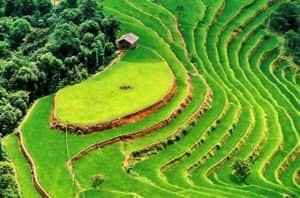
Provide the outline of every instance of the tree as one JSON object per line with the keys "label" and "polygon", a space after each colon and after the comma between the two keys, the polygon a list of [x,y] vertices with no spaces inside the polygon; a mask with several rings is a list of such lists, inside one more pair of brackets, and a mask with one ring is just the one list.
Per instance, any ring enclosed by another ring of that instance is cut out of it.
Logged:
{"label": "tree", "polygon": [[48,90],[46,91],[52,92],[56,91],[58,83],[61,79],[61,74],[64,69],[64,65],[62,61],[54,56],[53,55],[52,53],[48,52],[48,53],[41,55],[38,59],[37,64],[40,71],[44,73],[46,77],[46,79]]}
{"label": "tree", "polygon": [[11,105],[17,108],[22,111],[23,115],[24,115],[28,107],[29,101],[29,93],[25,91],[21,90],[19,91],[18,91],[9,95],[8,97]]}
{"label": "tree", "polygon": [[36,9],[34,4],[32,0],[22,0],[22,5],[21,9],[22,15],[31,15],[35,10]]}
{"label": "tree", "polygon": [[1,86],[2,86],[7,90],[12,90],[14,86],[14,81],[13,79],[15,75],[19,68],[18,60],[14,57],[9,61],[5,62],[1,65],[0,64],[1,70]]}
{"label": "tree", "polygon": [[6,1],[7,0],[0,0],[0,9],[3,9],[5,7]]}
{"label": "tree", "polygon": [[30,15],[35,11],[35,7],[33,1],[31,0],[7,0],[6,3],[4,10],[4,15],[7,16],[19,16]]}
{"label": "tree", "polygon": [[17,72],[13,80],[14,81],[15,89],[27,90],[28,91],[36,91],[38,87],[39,79],[39,73],[38,69],[34,66],[30,67],[32,66],[23,65],[25,66],[21,66]]}
{"label": "tree", "polygon": [[67,85],[75,84],[76,83],[80,82],[88,77],[88,73],[86,68],[81,64],[81,63],[77,65],[73,65],[72,68],[67,70],[66,73],[66,77],[61,81],[60,82],[58,87],[61,88]]}
{"label": "tree", "polygon": [[281,4],[275,12],[275,13],[272,14],[270,18],[270,28],[274,31],[282,33],[285,32],[290,31],[288,30],[298,31],[300,27],[298,21],[299,20],[298,18],[300,14],[300,8],[299,3],[295,2],[287,2],[282,4]]}
{"label": "tree", "polygon": [[98,5],[97,0],[83,0],[81,3],[80,9],[81,9],[82,14],[85,19],[89,19],[96,16],[96,12]]}
{"label": "tree", "polygon": [[80,24],[82,20],[82,14],[78,8],[67,8],[63,10],[59,15],[59,20],[66,22],[73,22],[75,24]]}
{"label": "tree", "polygon": [[82,38],[81,43],[83,46],[87,47],[91,47],[94,41],[95,36],[93,34],[89,33],[85,33]]}
{"label": "tree", "polygon": [[7,16],[19,16],[20,14],[20,7],[21,1],[19,0],[7,0],[6,3],[4,10],[4,15]]}
{"label": "tree", "polygon": [[92,20],[87,20],[83,22],[80,26],[80,32],[81,34],[90,33],[96,35],[98,34],[100,30],[100,26],[99,25],[96,21]]}
{"label": "tree", "polygon": [[22,43],[24,38],[25,38],[26,34],[30,32],[31,28],[31,26],[27,20],[20,18],[21,19],[17,19],[12,25],[12,27],[10,33],[10,40],[11,46],[14,50],[15,49]]}
{"label": "tree", "polygon": [[5,41],[0,41],[0,57],[3,59],[5,59],[9,57],[11,53],[9,48],[9,44]]}
{"label": "tree", "polygon": [[299,53],[300,49],[300,34],[293,31],[290,31],[285,34],[285,36],[287,41],[287,45],[290,50],[297,52],[298,51]]}
{"label": "tree", "polygon": [[249,162],[245,160],[239,160],[241,159],[237,160],[236,160],[232,167],[233,171],[233,175],[242,183],[244,183],[247,177],[250,175],[251,171]]}
{"label": "tree", "polygon": [[7,157],[4,151],[3,144],[2,146],[2,142],[1,133],[0,135],[0,161],[2,161],[6,160]]}
{"label": "tree", "polygon": [[50,38],[48,44],[47,44],[50,51],[56,56],[60,58],[66,57],[78,54],[80,50],[79,29],[75,24],[71,23],[66,23],[58,25],[57,25],[54,31],[50,36]]}
{"label": "tree", "polygon": [[94,188],[98,188],[104,181],[104,176],[100,175],[95,175],[91,177],[92,187]]}
{"label": "tree", "polygon": [[22,57],[14,57],[7,62],[2,65],[2,70],[0,74],[3,80],[0,84],[9,91],[23,90],[31,92],[37,92],[39,83],[41,83],[42,77],[40,72],[36,66],[36,65]]}
{"label": "tree", "polygon": [[289,28],[290,30],[290,25],[286,18],[279,15],[272,15],[271,18],[270,23],[270,27],[273,31],[280,32],[284,32],[288,30]]}
{"label": "tree", "polygon": [[117,33],[120,29],[120,22],[113,16],[107,16],[109,17],[105,17],[102,21],[102,27],[103,31],[107,37],[110,42],[115,42],[117,35]]}
{"label": "tree", "polygon": [[13,20],[14,19],[10,18],[6,17],[8,18],[2,18],[0,21],[0,40],[3,40],[4,41],[9,39],[9,35],[11,27]]}
{"label": "tree", "polygon": [[300,48],[300,2],[298,1],[290,1],[284,3],[279,6],[275,12],[271,15],[270,20],[269,26],[271,30],[272,30],[279,33],[284,33],[285,40],[286,46],[286,50],[291,56],[296,64],[300,64],[300,52],[299,54]]}
{"label": "tree", "polygon": [[20,197],[19,192],[18,194],[18,189],[14,176],[14,172],[12,167],[6,162],[0,162],[0,197],[11,198],[16,198]]}
{"label": "tree", "polygon": [[293,53],[293,58],[295,63],[299,65],[300,65],[300,52],[298,51],[297,51]]}
{"label": "tree", "polygon": [[52,6],[51,0],[38,0],[37,3],[37,8],[40,12],[42,15],[43,15],[50,12],[52,8],[53,4]]}
{"label": "tree", "polygon": [[8,94],[6,90],[6,89],[1,86],[0,87],[0,104],[2,104],[3,100],[7,98]]}
{"label": "tree", "polygon": [[37,29],[27,34],[22,44],[19,49],[21,50],[23,55],[26,56],[31,56],[32,54],[32,52],[36,52],[38,50],[43,49],[48,40],[48,37],[49,31],[44,29]]}
{"label": "tree", "polygon": [[2,133],[4,135],[11,133],[16,126],[17,122],[21,117],[22,116],[22,112],[18,109],[12,106],[8,102],[8,104],[0,106],[0,133]]}
{"label": "tree", "polygon": [[73,8],[77,7],[77,0],[66,0],[67,6],[71,8]]}
{"label": "tree", "polygon": [[105,45],[104,50],[105,56],[107,56],[108,57],[113,55],[115,51],[115,47],[113,43],[109,42],[108,41]]}

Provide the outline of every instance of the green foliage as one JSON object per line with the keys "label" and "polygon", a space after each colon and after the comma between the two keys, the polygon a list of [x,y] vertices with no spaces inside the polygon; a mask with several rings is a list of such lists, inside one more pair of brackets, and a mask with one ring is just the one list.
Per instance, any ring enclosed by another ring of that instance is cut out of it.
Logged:
{"label": "green foliage", "polygon": [[80,10],[81,9],[75,8],[68,8],[64,9],[60,14],[59,12],[59,21],[64,22],[72,22],[77,25],[81,25],[80,24],[82,21],[82,14]]}
{"label": "green foliage", "polygon": [[7,158],[6,153],[5,155],[4,149],[2,144],[2,140],[1,135],[0,133],[0,161],[5,161]]}
{"label": "green foliage", "polygon": [[93,189],[94,188],[98,188],[105,180],[104,176],[100,175],[95,175],[91,177],[91,181]]}
{"label": "green foliage", "polygon": [[58,25],[50,36],[49,42],[48,42],[47,46],[50,51],[55,55],[60,58],[67,57],[77,54],[78,54],[80,45],[79,34],[79,30],[78,26],[77,26],[72,23],[63,23],[65,24]]}
{"label": "green foliage", "polygon": [[5,41],[0,41],[0,57],[7,58],[9,57],[11,53],[9,48],[9,44]]}
{"label": "green foliage", "polygon": [[22,19],[18,19],[14,21],[10,30],[10,40],[11,46],[14,50],[15,49],[19,46],[20,46],[27,33],[29,33],[31,29],[31,26],[27,20]]}
{"label": "green foliage", "polygon": [[4,15],[7,16],[19,16],[28,15],[32,14],[35,9],[35,6],[33,0],[6,0],[6,1],[4,9]]}
{"label": "green foliage", "polygon": [[51,0],[37,0],[37,7],[38,11],[42,14],[45,14],[50,12],[52,8],[52,5]]}
{"label": "green foliage", "polygon": [[21,90],[30,91],[32,96],[36,96],[34,92],[38,90],[38,84],[43,81],[43,77],[42,75],[39,71],[35,64],[32,63],[22,59],[15,57],[13,57],[10,61],[6,62],[2,65],[0,75],[3,81],[2,81],[1,85],[8,90],[10,91]]}
{"label": "green foliage", "polygon": [[115,41],[116,39],[117,31],[119,31],[120,27],[120,23],[115,17],[110,15],[110,16],[107,17],[102,20],[102,24],[101,25],[103,29],[103,33],[104,31],[105,35],[109,35],[108,36],[109,41]]}
{"label": "green foliage", "polygon": [[81,12],[83,13],[83,17],[86,19],[88,19],[96,16],[96,13],[98,5],[96,0],[83,0],[80,5]]}
{"label": "green foliage", "polygon": [[249,162],[245,160],[241,160],[239,159],[237,160],[236,160],[232,167],[233,171],[233,174],[241,183],[245,183],[247,177],[250,175],[251,171]]}
{"label": "green foliage", "polygon": [[33,13],[36,8],[34,4],[33,0],[22,0],[22,15],[31,15]]}
{"label": "green foliage", "polygon": [[277,10],[271,15],[270,20],[270,26],[272,30],[283,33],[288,31],[291,30],[300,32],[300,22],[299,24],[300,17],[299,19],[300,13],[300,9],[299,2],[295,1],[293,2],[288,2],[281,4]]}
{"label": "green foliage", "polygon": [[20,5],[20,0],[7,0],[6,3],[4,10],[4,15],[7,16],[17,16],[19,13],[20,7],[19,9]]}
{"label": "green foliage", "polygon": [[300,32],[299,32],[290,31],[285,34],[286,42],[286,48],[288,49],[288,53],[290,53],[292,55],[293,59],[296,64],[300,65]]}
{"label": "green foliage", "polygon": [[10,102],[12,105],[13,106],[21,110],[24,115],[28,107],[29,101],[29,93],[25,91],[21,90],[19,91],[18,91],[9,95],[8,98]]}
{"label": "green foliage", "polygon": [[94,35],[96,35],[99,33],[100,27],[99,25],[96,21],[92,20],[87,20],[83,22],[80,26],[80,32],[81,34],[90,33]]}
{"label": "green foliage", "polygon": [[20,197],[17,186],[14,176],[14,172],[13,169],[8,163],[4,162],[0,162],[0,197],[11,198],[15,198]]}
{"label": "green foliage", "polygon": [[78,4],[77,0],[66,0],[66,2],[69,8],[70,7],[72,8],[77,7],[77,2]]}
{"label": "green foliage", "polygon": [[52,92],[56,91],[56,89],[57,85],[61,78],[61,74],[64,68],[63,62],[59,59],[54,56],[51,52],[48,52],[48,53],[41,55],[38,59],[37,64],[40,71],[43,72],[44,76],[46,76],[46,81],[49,85],[48,84],[48,89]]}
{"label": "green foliage", "polygon": [[22,115],[22,113],[18,108],[14,107],[9,103],[0,106],[0,124],[1,122],[0,133],[1,133],[5,135],[6,133],[13,132],[15,125]]}
{"label": "green foliage", "polygon": [[271,15],[270,20],[270,29],[276,32],[284,34],[284,35],[286,42],[286,51],[291,55],[293,59],[296,64],[300,64],[300,9],[300,2],[298,1],[290,1],[292,2],[287,2],[280,5],[278,9]]}
{"label": "green foliage", "polygon": [[44,47],[48,40],[49,29],[38,29],[34,31],[33,31],[28,34],[27,34],[21,47],[19,48],[21,52],[22,52],[24,56],[28,56],[29,55],[33,52],[38,50],[42,50],[44,49],[40,49]]}

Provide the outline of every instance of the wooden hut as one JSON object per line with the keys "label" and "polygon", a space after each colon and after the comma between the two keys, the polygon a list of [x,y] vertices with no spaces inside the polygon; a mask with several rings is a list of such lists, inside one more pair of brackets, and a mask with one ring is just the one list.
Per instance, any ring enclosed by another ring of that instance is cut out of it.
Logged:
{"label": "wooden hut", "polygon": [[120,50],[127,50],[136,48],[138,40],[139,40],[139,37],[136,35],[132,33],[127,33],[129,34],[122,35],[117,41],[117,45]]}

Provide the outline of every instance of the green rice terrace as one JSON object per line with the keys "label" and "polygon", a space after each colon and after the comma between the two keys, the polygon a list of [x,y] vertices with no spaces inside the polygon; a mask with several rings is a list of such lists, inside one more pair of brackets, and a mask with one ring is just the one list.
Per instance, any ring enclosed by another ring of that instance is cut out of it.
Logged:
{"label": "green rice terrace", "polygon": [[139,48],[126,54],[121,61],[117,63],[103,72],[79,84],[62,89],[56,93],[56,115],[58,119],[68,123],[87,124],[101,122],[121,117],[140,110],[151,105],[165,97],[172,88],[175,80],[173,76],[172,72],[166,62],[153,52],[144,48],[140,47]]}
{"label": "green rice terrace", "polygon": [[286,1],[274,0],[100,0],[105,16],[113,15],[121,23],[118,37],[131,32],[139,37],[133,49],[117,51],[118,55],[103,63],[107,66],[102,68],[85,80],[74,83],[35,100],[14,132],[3,138],[3,145],[8,159],[13,165],[20,196],[26,198],[44,197],[63,198],[130,197],[161,198],[172,197],[300,197],[300,72],[299,62],[287,53],[284,44],[284,36],[275,33],[268,28],[270,16]]}

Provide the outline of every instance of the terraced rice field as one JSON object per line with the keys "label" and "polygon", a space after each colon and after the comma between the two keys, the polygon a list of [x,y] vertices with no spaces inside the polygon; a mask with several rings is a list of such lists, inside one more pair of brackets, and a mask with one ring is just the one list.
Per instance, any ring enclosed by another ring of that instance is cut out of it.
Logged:
{"label": "terraced rice field", "polygon": [[117,63],[100,73],[82,83],[64,88],[57,92],[56,97],[56,115],[59,120],[69,123],[83,124],[87,124],[107,121],[122,117],[138,111],[151,105],[163,98],[171,89],[174,83],[174,80],[172,72],[166,63],[159,56],[143,47],[137,49],[129,52]]}
{"label": "terraced rice field", "polygon": [[[13,134],[5,139],[4,144],[10,158],[14,163],[21,192],[24,197],[147,197],[300,197],[300,154],[299,133],[300,129],[299,100],[300,95],[299,78],[295,75],[297,68],[290,60],[280,54],[282,50],[280,40],[265,28],[269,16],[283,1],[271,0],[155,0],[103,0],[105,13],[116,15],[122,24],[121,33],[133,32],[140,37],[139,47],[157,55],[162,62],[170,67],[176,79],[177,91],[168,103],[145,118],[123,126],[88,135],[80,135],[49,128],[54,95],[39,99],[32,107],[18,130],[18,137]],[[231,167],[236,159],[249,159],[251,163],[251,174],[247,179],[245,184],[240,184],[232,175]],[[97,189],[93,189],[90,176],[101,174],[106,180]],[[136,55],[131,59],[147,66],[150,60],[144,55]],[[18,148],[20,143],[32,162],[30,166]]]}

